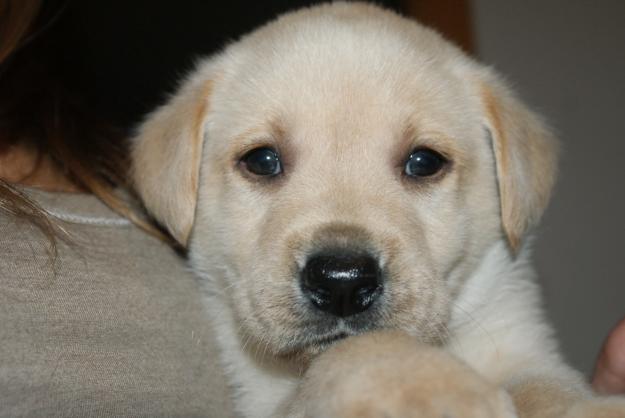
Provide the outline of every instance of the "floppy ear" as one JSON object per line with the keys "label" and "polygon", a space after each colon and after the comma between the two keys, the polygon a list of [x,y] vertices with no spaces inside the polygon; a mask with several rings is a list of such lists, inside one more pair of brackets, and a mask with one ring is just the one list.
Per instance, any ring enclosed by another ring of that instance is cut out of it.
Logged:
{"label": "floppy ear", "polygon": [[152,216],[163,225],[180,244],[186,246],[194,220],[198,189],[198,181],[204,133],[204,122],[208,109],[208,104],[212,82],[205,79],[190,79],[173,97],[171,101],[151,114],[140,127],[137,136],[133,139],[132,160],[132,178],[135,187],[145,206]]}
{"label": "floppy ear", "polygon": [[513,250],[517,250],[527,230],[536,224],[547,205],[555,179],[558,149],[556,139],[539,117],[528,109],[510,90],[497,80],[493,79],[481,85],[481,93],[486,115],[486,125],[492,138],[499,188],[502,222],[503,229]]}

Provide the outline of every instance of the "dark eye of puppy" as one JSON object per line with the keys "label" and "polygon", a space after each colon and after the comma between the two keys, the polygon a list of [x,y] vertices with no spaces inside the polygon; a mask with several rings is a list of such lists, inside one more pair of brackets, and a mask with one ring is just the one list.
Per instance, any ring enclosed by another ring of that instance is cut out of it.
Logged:
{"label": "dark eye of puppy", "polygon": [[282,173],[282,167],[278,153],[274,149],[266,147],[260,147],[252,150],[245,154],[241,160],[242,163],[244,163],[247,170],[252,173],[259,176],[275,176]]}
{"label": "dark eye of puppy", "polygon": [[439,172],[443,168],[447,161],[442,155],[430,149],[425,148],[421,148],[413,151],[406,162],[404,168],[404,173],[411,177],[426,177],[431,176]]}

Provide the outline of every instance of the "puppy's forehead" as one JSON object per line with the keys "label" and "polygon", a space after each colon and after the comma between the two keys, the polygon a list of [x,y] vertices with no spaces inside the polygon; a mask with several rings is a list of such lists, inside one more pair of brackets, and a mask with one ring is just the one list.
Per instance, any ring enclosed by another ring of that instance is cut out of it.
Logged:
{"label": "puppy's forehead", "polygon": [[284,131],[335,138],[363,138],[364,134],[385,139],[383,133],[399,138],[408,128],[420,132],[437,132],[456,138],[466,131],[471,97],[466,90],[466,80],[458,74],[461,70],[462,55],[432,32],[421,27],[398,20],[401,24],[397,27],[375,18],[345,20],[314,16],[305,20],[296,16],[290,22],[271,25],[234,46],[229,54],[231,58],[221,90],[222,100],[216,99],[217,110],[235,119],[229,127],[240,132],[227,132],[230,137],[266,126],[269,119],[282,125]]}

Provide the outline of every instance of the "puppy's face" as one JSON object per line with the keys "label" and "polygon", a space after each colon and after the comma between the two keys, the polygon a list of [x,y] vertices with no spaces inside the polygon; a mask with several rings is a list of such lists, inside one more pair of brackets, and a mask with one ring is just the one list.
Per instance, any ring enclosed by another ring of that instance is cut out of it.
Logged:
{"label": "puppy's face", "polygon": [[171,102],[153,115],[143,127],[134,152],[136,185],[148,208],[188,247],[192,264],[225,298],[239,325],[241,338],[280,356],[317,352],[338,338],[377,328],[401,328],[432,344],[445,340],[445,327],[456,293],[490,244],[506,236],[513,248],[545,205],[553,174],[551,145],[539,122],[487,73],[433,33],[395,15],[373,7],[342,4],[321,7],[288,15],[251,35],[206,63]]}
{"label": "puppy's face", "polygon": [[[475,109],[475,99],[466,94],[463,83],[443,64],[416,71],[424,65],[419,58],[384,52],[394,45],[373,52],[354,54],[349,44],[329,44],[315,52],[294,53],[282,37],[257,45],[254,51],[262,56],[272,48],[279,60],[256,60],[254,66],[244,66],[231,83],[216,84],[207,125],[201,176],[196,225],[190,247],[195,264],[207,269],[223,267],[224,284],[245,333],[262,339],[278,352],[315,348],[323,341],[377,327],[403,327],[429,340],[441,338],[451,302],[452,279],[467,272],[468,255],[480,251],[499,231],[498,202],[492,153],[487,134]],[[370,259],[378,279],[366,284],[375,299],[368,308],[348,316],[316,305],[349,304],[357,295],[341,295],[320,277],[321,292],[309,291],[307,282],[311,261],[319,257],[345,259],[338,271],[358,270],[359,259]],[[356,49],[363,50],[376,40],[359,38]],[[315,302],[315,295],[329,299]],[[279,70],[287,67],[293,74]]]}

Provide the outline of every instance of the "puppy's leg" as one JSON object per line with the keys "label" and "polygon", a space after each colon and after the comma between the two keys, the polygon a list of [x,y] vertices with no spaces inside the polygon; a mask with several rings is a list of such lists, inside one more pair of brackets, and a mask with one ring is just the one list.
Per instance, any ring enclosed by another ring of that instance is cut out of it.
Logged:
{"label": "puppy's leg", "polygon": [[533,378],[520,379],[512,384],[508,385],[508,390],[512,397],[520,418],[526,418],[539,417],[543,418],[556,417],[563,417],[572,405],[586,397],[583,392],[564,383],[553,379],[532,377]]}
{"label": "puppy's leg", "polygon": [[407,335],[397,332],[376,332],[348,339],[332,347],[312,363],[290,405],[285,406],[284,415],[289,417],[324,418],[379,417],[408,418],[515,418],[514,407],[507,393],[483,378],[469,367],[442,350],[422,345]]}
{"label": "puppy's leg", "polygon": [[566,414],[564,418],[621,418],[625,417],[625,401],[616,397],[597,398],[576,403]]}
{"label": "puppy's leg", "polygon": [[605,398],[593,397],[583,384],[567,378],[539,377],[516,379],[510,384],[501,386],[492,383],[468,366],[443,350],[422,345],[410,337],[399,332],[383,331],[350,338],[331,348],[314,361],[293,397],[282,405],[280,416],[292,418],[349,418],[353,417],[438,418],[625,418],[625,401],[620,398]]}
{"label": "puppy's leg", "polygon": [[561,380],[545,377],[531,377],[533,378],[517,379],[515,383],[508,385],[508,390],[513,399],[519,418],[625,418],[625,399],[617,397],[595,397],[579,385],[572,385],[570,381]]}

